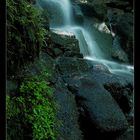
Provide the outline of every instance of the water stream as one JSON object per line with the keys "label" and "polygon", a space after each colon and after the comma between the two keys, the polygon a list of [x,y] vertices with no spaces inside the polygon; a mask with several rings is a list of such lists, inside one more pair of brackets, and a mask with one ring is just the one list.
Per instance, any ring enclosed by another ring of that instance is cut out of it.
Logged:
{"label": "water stream", "polygon": [[[50,20],[52,20],[51,25],[50,24],[51,29],[59,30],[63,32],[73,33],[79,41],[80,51],[83,55],[85,60],[86,59],[92,61],[96,61],[101,63],[107,66],[110,71],[110,72],[121,75],[129,76],[133,76],[133,66],[128,65],[116,62],[113,60],[111,58],[105,49],[101,49],[109,44],[104,43],[102,44],[101,45],[102,39],[98,37],[98,42],[96,38],[96,33],[91,33],[84,25],[82,26],[77,25],[74,21],[74,17],[72,10],[72,5],[70,1],[71,0],[40,0],[39,3],[43,8],[43,6],[44,4],[49,5],[50,11],[53,10],[55,14],[51,18]],[[61,24],[56,24],[58,23],[54,20],[58,18],[62,21]],[[101,44],[100,47],[99,44]]]}

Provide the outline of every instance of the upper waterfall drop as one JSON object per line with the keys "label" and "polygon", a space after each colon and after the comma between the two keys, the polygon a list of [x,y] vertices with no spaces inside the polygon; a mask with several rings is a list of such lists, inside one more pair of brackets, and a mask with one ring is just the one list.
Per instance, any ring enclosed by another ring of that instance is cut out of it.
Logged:
{"label": "upper waterfall drop", "polygon": [[67,25],[71,25],[71,21],[72,15],[71,17],[72,12],[71,7],[70,0],[59,0],[59,1],[61,4],[63,10],[64,16],[64,24]]}
{"label": "upper waterfall drop", "polygon": [[91,26],[89,25],[91,25],[90,21],[85,18],[84,19],[84,24],[80,26],[76,24],[73,23],[75,23],[74,18],[75,18],[73,12],[72,5],[70,0],[39,0],[39,3],[43,9],[47,9],[48,14],[49,12],[50,27],[52,30],[56,30],[60,32],[67,33],[73,33],[79,41],[80,53],[82,53],[84,57],[84,59],[86,59],[90,61],[96,61],[101,63],[107,66],[110,71],[111,72],[116,74],[116,73],[120,75],[120,73],[130,73],[130,75],[133,74],[133,65],[132,67],[128,65],[119,63],[114,61],[113,60],[111,56],[110,50],[112,46],[112,44],[108,36],[103,35],[103,33],[101,36],[101,32],[93,28],[95,27]]}
{"label": "upper waterfall drop", "polygon": [[37,0],[37,3],[35,3],[39,6],[37,7],[41,7],[46,10],[47,10],[48,15],[50,24],[51,29],[52,28],[63,27],[69,25],[71,25],[72,19],[71,21],[72,17],[72,10],[70,0]]}

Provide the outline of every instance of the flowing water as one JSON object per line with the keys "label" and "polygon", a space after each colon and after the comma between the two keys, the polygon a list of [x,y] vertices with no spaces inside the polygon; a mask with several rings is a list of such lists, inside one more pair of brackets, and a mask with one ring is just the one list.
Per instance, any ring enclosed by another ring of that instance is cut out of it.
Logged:
{"label": "flowing water", "polygon": [[[103,38],[97,36],[96,32],[91,33],[89,28],[89,30],[87,29],[88,25],[84,26],[80,26],[74,23],[74,16],[72,10],[72,6],[70,0],[40,0],[39,3],[43,8],[44,4],[49,5],[48,9],[49,8],[51,7],[51,8],[50,12],[53,8],[53,17],[50,18],[50,20],[51,26],[50,24],[51,29],[60,30],[63,32],[73,33],[79,41],[80,51],[83,55],[85,60],[86,59],[92,61],[96,61],[101,63],[107,66],[110,71],[110,72],[124,76],[133,76],[133,66],[128,65],[124,64],[121,64],[112,60],[111,57],[108,52],[109,52],[109,48],[104,47],[106,46],[110,46],[105,42],[107,40],[105,39],[103,44],[101,44]],[[58,18],[59,18],[61,24],[56,24],[58,23],[54,20]]]}

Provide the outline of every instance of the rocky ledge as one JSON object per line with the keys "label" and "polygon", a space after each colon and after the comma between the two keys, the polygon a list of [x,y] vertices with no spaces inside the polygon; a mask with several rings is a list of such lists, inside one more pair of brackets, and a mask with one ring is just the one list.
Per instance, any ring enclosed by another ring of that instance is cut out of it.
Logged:
{"label": "rocky ledge", "polygon": [[[78,43],[75,37],[67,34],[60,34],[56,33],[52,33],[52,38],[56,44],[55,43],[55,47],[63,48],[62,54],[54,58],[54,71],[55,75],[54,80],[49,82],[53,83],[56,90],[55,93],[55,98],[56,102],[60,105],[60,109],[58,112],[58,118],[63,124],[59,129],[59,133],[58,140],[93,140],[93,139],[97,140],[105,138],[109,140],[127,139],[133,137],[133,100],[133,79],[129,78],[125,78],[111,73],[106,66],[98,62],[93,62],[82,58],[80,52],[78,48]],[[73,56],[65,54],[70,51]],[[73,47],[74,44],[77,47]],[[60,41],[56,40],[62,40]]]}
{"label": "rocky ledge", "polygon": [[[91,29],[94,27],[96,27],[99,31],[109,33],[111,33],[113,38],[112,49],[112,57],[121,62],[124,62],[133,64],[133,58],[134,42],[133,38],[134,34],[133,25],[134,27],[133,20],[134,22],[133,9],[133,0],[71,0],[73,3],[74,11],[76,16],[75,17],[78,23],[80,22],[82,25],[83,23],[81,19],[81,18],[85,18],[89,20],[91,24]],[[118,43],[118,48],[117,50],[116,47],[116,39]],[[125,59],[123,59],[119,56],[123,55]],[[126,53],[128,58],[124,55],[124,51]],[[78,5],[79,7],[79,9],[75,7],[77,6],[74,5]],[[119,52],[118,50],[120,47],[121,49]],[[98,27],[103,27],[102,29]],[[77,9],[79,10],[74,10]],[[103,25],[104,23],[104,27]],[[109,32],[108,30],[109,28]]]}
{"label": "rocky ledge", "polygon": [[[47,67],[51,69],[51,73],[53,74],[53,78],[48,79],[50,84],[55,88],[54,98],[59,107],[57,114],[57,118],[61,125],[56,124],[56,128],[58,128],[58,135],[57,140],[97,140],[101,139],[116,140],[127,140],[133,138],[133,119],[134,115],[133,108],[133,79],[128,78],[124,78],[111,73],[106,66],[98,62],[92,62],[88,60],[83,59],[80,53],[78,42],[75,36],[67,34],[52,32],[51,39],[54,43],[47,47],[45,51],[40,54],[40,63],[34,63],[31,68],[25,73],[29,75],[35,74],[34,75],[40,71],[40,64],[41,63]],[[11,81],[7,82],[11,85],[8,91],[14,92],[16,86],[17,87],[16,83],[12,83]]]}

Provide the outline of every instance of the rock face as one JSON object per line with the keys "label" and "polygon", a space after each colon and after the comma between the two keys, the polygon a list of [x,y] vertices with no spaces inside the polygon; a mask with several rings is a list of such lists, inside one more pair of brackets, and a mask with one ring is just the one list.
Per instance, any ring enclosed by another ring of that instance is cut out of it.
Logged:
{"label": "rock face", "polygon": [[[109,139],[115,139],[112,137],[116,137],[125,131],[128,127],[128,123],[124,113],[126,113],[130,112],[131,105],[129,104],[129,100],[128,97],[125,103],[126,107],[127,108],[122,108],[124,107],[120,105],[124,103],[124,100],[117,102],[119,97],[122,99],[125,94],[126,87],[124,88],[124,92],[123,94],[121,90],[118,90],[118,94],[114,89],[114,94],[116,94],[114,97],[113,95],[113,91],[107,90],[107,86],[104,87],[104,85],[107,81],[106,80],[107,77],[108,81],[108,84],[114,82],[112,81],[117,81],[121,84],[121,86],[125,85],[131,82],[123,80],[124,79],[120,77],[121,81],[119,81],[114,76],[114,80],[111,73],[101,66],[101,69],[97,67],[99,65],[95,64],[93,67],[84,60],[77,58],[60,58],[57,62],[57,67],[69,91],[71,91],[75,96],[77,105],[79,109],[80,117],[79,116],[81,130],[83,131],[85,140],[86,139],[99,139],[105,137]],[[101,79],[98,76],[94,78],[97,69],[98,73],[100,69],[100,73],[97,74],[102,75],[106,74],[105,75],[107,76],[103,78],[103,83],[100,82]],[[97,133],[96,134],[96,135],[92,133],[92,132],[93,131]],[[128,88],[132,87],[128,84]],[[82,63],[83,69],[81,66]],[[90,131],[88,130],[91,129],[92,131]],[[99,78],[98,80],[95,78]],[[132,92],[131,90],[128,92]],[[92,68],[95,67],[97,68]],[[128,93],[131,94],[133,93]],[[128,104],[128,109],[127,107]]]}
{"label": "rock face", "polygon": [[116,140],[133,140],[134,138],[134,133],[133,135],[134,131],[133,133],[133,127],[130,127],[125,133],[115,139]]}
{"label": "rock face", "polygon": [[49,46],[47,47],[47,51],[49,54],[50,55],[54,58],[56,58],[63,55],[65,56],[72,57],[81,57],[81,58],[83,57],[81,53],[80,54],[79,43],[74,34],[69,32],[63,32],[59,30],[52,30],[51,35],[51,42],[54,42]]}
{"label": "rock face", "polygon": [[[117,11],[115,9],[115,13],[113,10],[108,11],[108,12],[110,25],[112,29],[112,30],[116,35],[120,37],[120,45],[123,50],[127,53],[129,61],[130,62],[132,63],[133,59],[133,47],[134,49],[133,42],[133,17],[132,13],[125,13],[121,14]],[[109,12],[112,14],[110,15],[109,16]]]}
{"label": "rock face", "polygon": [[105,84],[104,86],[112,95],[118,103],[122,110],[126,113],[130,112],[131,108],[132,110],[132,105],[131,100],[133,100],[132,94],[133,95],[131,87],[132,89],[132,87],[128,85],[126,86],[122,86],[121,84],[117,83],[113,83],[111,84]]}
{"label": "rock face", "polygon": [[57,140],[82,140],[82,133],[81,131],[78,123],[79,115],[76,103],[74,96],[68,90],[66,86],[65,86],[63,81],[59,78],[58,77],[57,83],[55,89],[55,100],[58,105],[59,110],[58,108],[57,118],[60,122],[60,126],[58,128],[58,135]]}
{"label": "rock face", "polygon": [[[133,54],[134,44],[133,37],[134,33],[133,28],[134,25],[133,24],[133,1],[127,0],[124,1],[120,0],[86,0],[88,1],[80,0],[71,0],[74,2],[72,3],[77,3],[77,4],[81,9],[81,10],[86,18],[90,18],[90,22],[93,24],[95,24],[95,22],[100,23],[105,22],[108,27],[112,33],[113,35],[114,42],[116,42],[116,37],[119,37],[120,38],[119,42],[120,46],[122,49],[122,51],[117,53],[118,54],[114,53],[114,47],[113,49],[114,43],[112,47],[113,48],[112,53],[113,51],[112,56],[119,60],[119,61],[126,62],[126,60],[124,61],[120,56],[123,55],[125,59],[126,59],[126,56],[124,55],[128,54],[127,55],[129,63],[133,63]],[[125,52],[126,54],[124,54],[123,51]]]}
{"label": "rock face", "polygon": [[[63,32],[59,30],[51,29],[51,40],[53,43],[49,46],[47,46],[46,51],[49,56],[52,57],[53,61],[51,61],[53,64],[54,79],[50,79],[50,83],[54,85],[55,91],[54,98],[59,107],[57,117],[60,122],[60,126],[56,126],[58,129],[58,140],[97,140],[101,139],[116,140],[127,139],[132,138],[133,135],[131,127],[133,124],[133,79],[129,77],[118,76],[118,75],[111,73],[107,67],[99,62],[93,61],[85,60],[80,52],[79,43],[74,34],[69,32]],[[106,52],[110,53],[113,58],[119,61],[127,63],[131,61],[132,55],[131,57],[130,50],[134,47],[130,45],[133,43],[132,34],[132,28],[133,24],[132,19],[132,8],[130,3],[126,1],[108,0],[87,0],[87,2],[83,0],[72,0],[73,4],[73,11],[75,18],[76,23],[85,26],[93,27],[86,24],[86,20],[90,24],[94,24],[94,22],[103,23],[105,28],[102,34],[105,38],[99,44],[101,47],[103,43],[109,45],[111,44],[105,43],[109,37],[109,42],[113,37],[112,49],[110,50],[106,47],[102,47]],[[80,34],[79,38],[83,40],[82,31],[78,30],[76,34]],[[99,37],[99,34],[97,34],[94,40],[98,41]],[[97,33],[97,29],[88,28],[93,31]],[[101,33],[100,27],[99,25],[97,28]],[[87,44],[83,41],[83,45],[87,46]],[[112,37],[111,38],[111,33],[114,33]],[[90,52],[86,52],[87,54]]]}
{"label": "rock face", "polygon": [[89,70],[90,72],[90,69],[88,65],[83,59],[79,58],[78,58],[62,57],[57,60],[57,64],[59,71],[60,72],[62,76],[66,77],[70,77],[78,75],[78,76],[86,74]]}
{"label": "rock face", "polygon": [[84,117],[89,120],[89,121],[92,125],[92,129],[96,130],[97,134],[96,139],[99,139],[101,134],[101,137],[111,138],[113,136],[117,135],[127,129],[128,125],[127,121],[124,115],[121,110],[118,106],[114,99],[112,97],[109,92],[108,92],[103,88],[97,82],[93,82],[93,80],[89,78],[82,78],[81,81],[77,96],[76,96],[79,106],[84,110],[84,114],[87,114],[81,117]]}
{"label": "rock face", "polygon": [[112,53],[111,53],[113,58],[121,62],[123,62],[128,63],[129,61],[128,62],[128,57],[124,51],[121,47],[121,41],[120,37],[116,36],[115,35],[113,42],[112,49]]}
{"label": "rock face", "polygon": [[[68,35],[60,33],[53,32],[52,40],[54,40],[56,47],[63,48],[62,54],[55,57],[54,68],[57,74],[54,82],[56,91],[55,92],[55,99],[59,106],[60,106],[60,110],[58,112],[58,118],[62,123],[63,125],[59,127],[59,135],[57,139],[63,140],[92,140],[93,138],[96,140],[106,138],[110,140],[114,140],[120,137],[128,137],[127,129],[132,125],[132,120],[133,118],[131,114],[133,106],[132,103],[133,83],[132,79],[127,78],[125,79],[122,77],[111,73],[106,66],[98,62],[92,62],[88,60],[81,58],[80,52],[78,48],[78,43],[76,44],[77,48],[71,47],[72,42],[78,42],[72,34]],[[93,131],[95,132],[93,135]]]}

